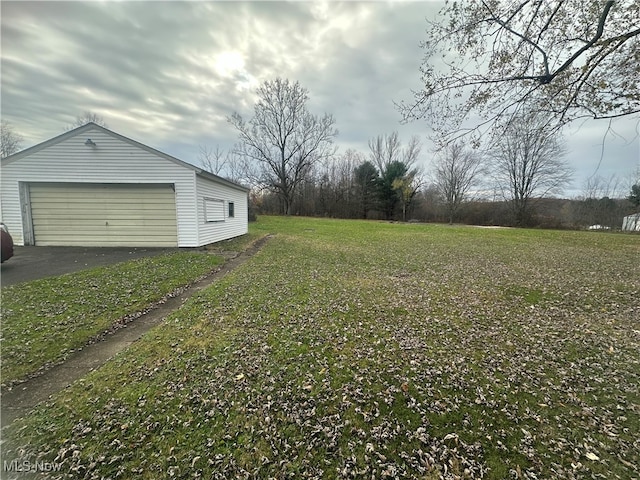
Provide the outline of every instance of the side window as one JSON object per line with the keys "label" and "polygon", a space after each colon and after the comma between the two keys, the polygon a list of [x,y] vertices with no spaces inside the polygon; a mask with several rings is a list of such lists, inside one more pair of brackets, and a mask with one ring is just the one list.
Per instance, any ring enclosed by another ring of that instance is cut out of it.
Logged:
{"label": "side window", "polygon": [[235,209],[234,202],[228,202],[228,216],[229,218],[233,218]]}
{"label": "side window", "polygon": [[220,200],[208,198],[204,198],[205,216],[205,222],[224,222],[225,218],[224,213],[224,202]]}

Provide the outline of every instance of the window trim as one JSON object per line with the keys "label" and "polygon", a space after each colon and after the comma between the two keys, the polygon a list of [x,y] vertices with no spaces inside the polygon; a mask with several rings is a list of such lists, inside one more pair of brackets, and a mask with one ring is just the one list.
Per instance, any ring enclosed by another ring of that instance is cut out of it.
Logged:
{"label": "window trim", "polygon": [[[225,222],[226,218],[225,215],[225,211],[224,200],[216,198],[208,197],[203,197],[204,219],[206,223],[220,223]],[[219,209],[219,212],[215,211]]]}

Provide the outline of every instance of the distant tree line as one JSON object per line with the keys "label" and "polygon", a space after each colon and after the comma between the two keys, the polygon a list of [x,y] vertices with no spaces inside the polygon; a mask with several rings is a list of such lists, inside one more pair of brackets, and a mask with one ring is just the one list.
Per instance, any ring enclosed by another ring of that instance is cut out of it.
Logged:
{"label": "distant tree line", "polygon": [[[369,142],[369,152],[365,153],[351,149],[326,159],[310,169],[291,200],[290,215],[401,221],[439,222],[468,224],[582,229],[597,225],[602,228],[619,229],[624,216],[640,210],[640,181],[629,190],[624,182],[617,176],[592,178],[585,184],[581,195],[572,199],[557,198],[535,194],[527,197],[526,219],[519,215],[513,200],[505,197],[505,186],[497,185],[492,159],[459,143],[434,155],[426,171],[421,171],[412,160],[419,146],[412,140],[413,147],[402,147],[396,132],[372,138]],[[252,188],[251,209],[258,214],[283,214],[282,200],[277,193],[267,188]],[[387,161],[391,157],[379,154],[394,149],[398,152],[397,159]],[[236,155],[226,158],[232,164],[241,160]],[[376,159],[388,159],[379,164]]]}
{"label": "distant tree line", "polygon": [[[379,187],[382,175],[361,153],[350,151],[324,165],[314,176],[307,179],[296,197],[292,214],[306,216],[403,221],[403,210],[398,196],[392,211],[385,204],[386,199]],[[529,199],[530,208],[526,222],[522,226],[545,228],[582,229],[598,225],[602,228],[617,229],[621,227],[623,217],[639,210],[629,198],[624,198],[622,192],[614,193],[615,197],[590,195],[585,193],[575,198],[534,197]],[[456,206],[454,222],[459,224],[514,226],[519,225],[512,202],[503,198],[497,189],[492,197],[487,190],[473,195]],[[441,188],[428,179],[414,194],[404,216],[407,221],[452,223],[451,203],[443,196]],[[267,190],[252,193],[251,202],[257,214],[282,214],[278,197]],[[363,161],[357,164],[357,158]]]}
{"label": "distant tree line", "polygon": [[[400,220],[409,220],[422,184],[422,177],[419,169],[415,165],[420,148],[417,139],[412,139],[407,146],[403,148],[395,132],[389,135],[381,135],[371,140],[372,153],[368,156],[354,150],[347,150],[344,154],[332,157],[314,166],[302,182],[293,199],[291,214],[345,218]],[[268,190],[264,190],[254,197],[257,210],[263,213],[284,213],[279,196]]]}
{"label": "distant tree line", "polygon": [[421,140],[414,136],[404,145],[396,131],[369,138],[367,153],[351,149],[338,155],[332,143],[338,134],[332,115],[313,115],[307,110],[308,90],[283,78],[264,82],[259,89],[253,116],[246,120],[236,112],[227,119],[239,132],[239,143],[226,154],[219,148],[201,147],[200,161],[203,168],[251,187],[251,209],[257,213],[407,221],[411,220],[492,225],[537,226],[559,228],[580,228],[596,225],[619,229],[623,216],[640,208],[633,202],[639,192],[632,187],[627,199],[617,179],[591,178],[585,187],[583,197],[571,200],[558,200],[573,177],[564,158],[566,152],[560,132],[530,108],[505,119],[483,145],[462,138],[441,143],[428,162],[423,161]]}

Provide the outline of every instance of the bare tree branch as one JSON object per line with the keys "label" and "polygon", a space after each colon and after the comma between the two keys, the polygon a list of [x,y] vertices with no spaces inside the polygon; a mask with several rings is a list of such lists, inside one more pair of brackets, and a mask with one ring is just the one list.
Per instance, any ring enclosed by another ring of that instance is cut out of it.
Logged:
{"label": "bare tree branch", "polygon": [[482,158],[478,153],[463,147],[462,143],[456,142],[448,145],[441,151],[434,165],[434,185],[444,201],[449,223],[453,223],[461,205],[465,200],[470,190],[484,173]]}
{"label": "bare tree branch", "polygon": [[76,117],[75,121],[70,124],[64,128],[65,132],[84,125],[88,123],[94,123],[105,128],[109,128],[107,124],[102,116],[94,112],[86,111]]}
{"label": "bare tree branch", "polygon": [[506,200],[510,201],[513,208],[515,225],[521,226],[526,225],[529,219],[531,203],[535,197],[544,197],[552,193],[559,193],[570,181],[573,173],[564,160],[565,150],[556,131],[548,127],[545,120],[536,115],[523,114],[509,120],[505,126],[503,134],[496,139],[490,151],[494,161],[494,169],[499,188],[501,189]]}
{"label": "bare tree branch", "polygon": [[8,122],[4,120],[0,120],[0,158],[4,158],[17,152],[21,149],[21,145],[23,140],[22,136],[14,131],[13,126]]}
{"label": "bare tree branch", "polygon": [[199,149],[198,159],[202,167],[209,172],[217,175],[224,176],[223,171],[229,162],[229,152],[225,153],[217,144],[215,149],[202,144]]}
{"label": "bare tree branch", "polygon": [[578,0],[528,0],[509,2],[483,0],[479,2],[450,2],[441,11],[441,20],[430,22],[426,40],[421,44],[426,53],[420,69],[424,86],[414,93],[413,101],[396,104],[406,122],[418,119],[426,119],[435,133],[446,141],[454,141],[459,135],[477,131],[470,123],[489,126],[496,125],[517,114],[524,106],[547,117],[557,129],[570,122],[587,117],[597,119],[636,115],[640,112],[640,30],[637,20],[640,16],[640,2],[629,0],[609,0],[602,2],[585,2]]}
{"label": "bare tree branch", "polygon": [[315,116],[308,112],[306,105],[308,98],[307,90],[301,87],[298,82],[291,83],[287,80],[277,79],[273,81],[267,81],[258,88],[259,101],[254,108],[254,116],[247,124],[239,114],[235,113],[227,119],[239,131],[239,143],[236,152],[254,161],[260,166],[261,182],[276,192],[282,201],[283,214],[291,214],[296,193],[300,185],[310,173],[314,164],[332,155],[335,151],[332,147],[333,138],[338,134],[334,127],[335,121],[331,115],[326,114],[322,117]]}

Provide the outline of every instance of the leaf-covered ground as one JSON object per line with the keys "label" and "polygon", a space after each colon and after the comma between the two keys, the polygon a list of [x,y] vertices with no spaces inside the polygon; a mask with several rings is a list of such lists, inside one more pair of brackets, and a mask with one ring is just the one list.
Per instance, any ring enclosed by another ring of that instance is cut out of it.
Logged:
{"label": "leaf-covered ground", "polygon": [[4,432],[3,459],[55,462],[62,468],[53,478],[492,478],[613,478],[628,479],[640,476],[640,301],[640,237],[629,235],[413,225],[307,219],[261,218],[253,231],[277,233],[253,259],[196,297],[135,345]]}
{"label": "leaf-covered ground", "polygon": [[222,257],[192,252],[179,252],[153,257],[148,257],[104,267],[99,267],[55,277],[41,279],[2,288],[2,384],[8,385],[64,358],[75,349],[82,347],[95,336],[113,327],[114,323],[126,320],[127,316],[136,315],[175,290],[188,284],[212,270],[223,261]]}

